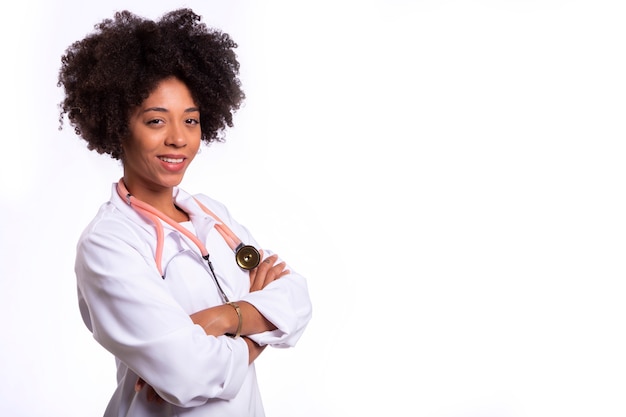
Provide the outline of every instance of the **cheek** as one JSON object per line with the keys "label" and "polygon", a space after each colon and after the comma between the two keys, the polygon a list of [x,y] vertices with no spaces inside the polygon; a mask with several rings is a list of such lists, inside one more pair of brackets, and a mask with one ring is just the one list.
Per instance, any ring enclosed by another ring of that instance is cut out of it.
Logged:
{"label": "cheek", "polygon": [[154,153],[156,148],[151,141],[141,140],[135,138],[122,146],[124,154],[124,163],[136,167],[146,164]]}
{"label": "cheek", "polygon": [[194,155],[200,153],[202,144],[203,143],[201,139],[202,136],[200,135],[199,137],[194,139],[190,144],[192,148]]}

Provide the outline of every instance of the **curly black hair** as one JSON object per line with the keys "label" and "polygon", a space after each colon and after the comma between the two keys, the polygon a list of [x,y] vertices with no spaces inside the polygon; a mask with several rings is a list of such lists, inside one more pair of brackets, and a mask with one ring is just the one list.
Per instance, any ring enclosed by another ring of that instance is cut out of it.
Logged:
{"label": "curly black hair", "polygon": [[94,27],[95,31],[68,47],[61,59],[62,65],[59,72],[58,87],[64,86],[65,98],[60,104],[60,130],[66,115],[78,136],[87,141],[89,149],[108,154],[115,159],[122,159],[122,142],[129,134],[129,118],[131,110],[141,104],[163,79],[174,76],[186,84],[200,109],[202,138],[207,144],[216,141],[223,141],[222,133],[226,127],[233,127],[233,115],[245,98],[239,78],[239,65],[234,49],[238,46],[229,35],[213,28],[208,28],[192,10],[184,8],[169,12],[156,21],[145,19],[125,10],[115,13],[114,19],[105,19]]}

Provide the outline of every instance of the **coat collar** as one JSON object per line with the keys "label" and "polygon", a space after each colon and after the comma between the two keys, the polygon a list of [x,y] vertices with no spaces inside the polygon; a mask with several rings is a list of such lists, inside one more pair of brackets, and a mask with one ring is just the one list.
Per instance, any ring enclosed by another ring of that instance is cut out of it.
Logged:
{"label": "coat collar", "polygon": [[[201,209],[192,195],[180,188],[174,186],[173,193],[173,198],[176,204],[188,214],[198,237],[201,241],[206,242],[209,233],[217,221]],[[114,205],[119,211],[133,222],[139,225],[150,232],[154,233],[154,225],[150,219],[142,215],[128,204],[128,201],[120,196],[117,191],[117,183],[113,183],[111,193],[110,203]],[[172,226],[162,221],[164,228],[166,234],[177,232]]]}

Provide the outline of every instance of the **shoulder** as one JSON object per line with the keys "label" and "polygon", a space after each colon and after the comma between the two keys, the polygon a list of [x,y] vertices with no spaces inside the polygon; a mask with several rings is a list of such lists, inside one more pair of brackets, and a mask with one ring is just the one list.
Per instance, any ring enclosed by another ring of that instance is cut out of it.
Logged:
{"label": "shoulder", "polygon": [[111,202],[107,202],[101,206],[97,213],[83,231],[78,242],[78,247],[93,245],[105,245],[118,244],[122,241],[134,247],[144,247],[145,235],[142,239],[143,232],[141,226],[130,219],[123,213]]}
{"label": "shoulder", "polygon": [[192,195],[181,189],[176,189],[175,200],[184,207],[190,207],[195,206],[201,209],[204,207],[208,209],[219,217],[224,221],[231,221],[231,216],[229,211],[225,204],[220,201],[205,194],[200,193]]}

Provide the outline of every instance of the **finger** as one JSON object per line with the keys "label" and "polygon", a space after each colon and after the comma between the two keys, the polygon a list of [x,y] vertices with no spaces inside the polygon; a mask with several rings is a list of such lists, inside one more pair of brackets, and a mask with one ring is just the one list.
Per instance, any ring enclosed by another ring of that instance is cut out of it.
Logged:
{"label": "finger", "polygon": [[[260,257],[259,259],[263,260],[265,255],[264,251],[261,249],[259,249],[259,253]],[[253,269],[255,270],[259,268],[258,267],[260,265],[263,263],[261,261],[258,266]]]}
{"label": "finger", "polygon": [[[273,281],[282,277],[290,273],[290,271],[286,268],[286,264],[285,262],[281,262],[273,267],[271,271],[270,272],[271,276],[270,274],[271,281]],[[267,277],[266,279],[266,286],[268,282],[269,284]]]}
{"label": "finger", "polygon": [[270,283],[290,273],[290,272],[286,267],[286,262],[275,263],[279,260],[278,254],[272,254],[263,260],[257,267],[250,271],[250,290],[251,292],[260,290],[266,287]]}
{"label": "finger", "polygon": [[284,271],[280,273],[280,275],[275,279],[277,279],[290,274],[292,272],[288,269],[285,269]]}
{"label": "finger", "polygon": [[160,396],[152,386],[149,386],[148,392],[147,394],[147,398],[149,402],[152,401],[156,402],[157,404],[161,404],[165,402],[165,400],[161,397]]}
{"label": "finger", "polygon": [[254,269],[254,273],[250,275],[251,281],[251,291],[256,291],[264,288],[267,283],[268,273],[272,268],[278,257],[277,255],[271,255],[262,262]]}
{"label": "finger", "polygon": [[251,284],[251,288],[250,290],[251,292],[260,290],[264,287],[265,283],[266,274],[264,273],[259,273],[258,270],[255,275],[254,280]]}
{"label": "finger", "polygon": [[258,267],[260,269],[264,269],[271,268],[275,264],[278,259],[278,256],[279,255],[275,254],[268,257],[261,262]]}
{"label": "finger", "polygon": [[139,392],[146,384],[146,383],[142,378],[138,378],[135,384],[135,388],[134,386],[135,392]]}
{"label": "finger", "polygon": [[250,270],[249,271],[250,284],[252,284],[254,281],[257,274],[257,268],[254,268]]}
{"label": "finger", "polygon": [[[282,276],[286,266],[285,262],[281,262],[273,266],[268,270],[266,272],[262,279],[257,279],[257,285],[261,285],[261,288],[264,288],[272,282]],[[262,274],[262,272],[259,273]]]}
{"label": "finger", "polygon": [[147,392],[147,399],[150,403],[150,401],[154,401],[156,402],[160,398],[154,389],[150,386],[149,385]]}
{"label": "finger", "polygon": [[262,278],[259,274],[259,270],[257,265],[257,267],[251,270],[250,271],[250,290],[251,292],[256,291],[262,288],[261,286],[262,284]]}
{"label": "finger", "polygon": [[268,273],[266,274],[273,276],[273,277],[276,276],[285,270],[286,266],[286,264],[285,262],[281,262],[276,264],[268,271]]}
{"label": "finger", "polygon": [[264,288],[267,284],[269,279],[271,283],[271,279],[272,281],[271,274],[272,266],[276,259],[276,257],[270,257],[263,261],[257,268],[254,280],[253,286],[255,290],[259,290]]}

